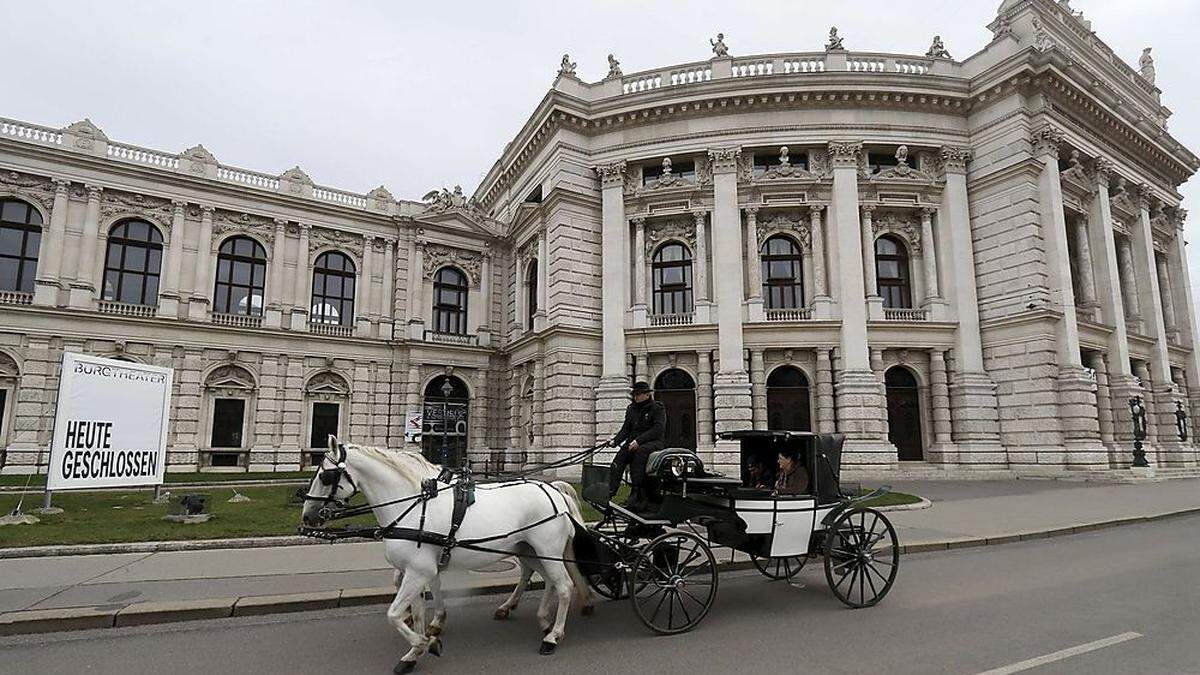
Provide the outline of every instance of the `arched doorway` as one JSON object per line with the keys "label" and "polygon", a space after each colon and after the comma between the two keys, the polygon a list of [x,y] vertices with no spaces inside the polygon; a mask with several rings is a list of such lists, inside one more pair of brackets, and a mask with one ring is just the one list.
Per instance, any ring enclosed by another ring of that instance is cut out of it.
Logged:
{"label": "arched doorway", "polygon": [[915,377],[907,368],[895,366],[885,372],[885,381],[889,428],[888,439],[898,448],[898,459],[902,461],[920,461],[924,459],[923,454],[919,397],[919,388]]}
{"label": "arched doorway", "polygon": [[467,450],[468,428],[469,393],[464,381],[454,376],[442,375],[431,380],[424,390],[422,445],[423,455],[432,462],[456,467],[462,465]]}
{"label": "arched doorway", "polygon": [[811,431],[811,416],[809,382],[804,373],[797,368],[790,366],[781,366],[772,371],[767,379],[767,424],[769,430]]}
{"label": "arched doorway", "polygon": [[677,368],[670,368],[659,374],[654,383],[655,396],[666,408],[666,425],[664,441],[665,447],[671,447],[696,449],[696,401],[694,380],[687,372]]}

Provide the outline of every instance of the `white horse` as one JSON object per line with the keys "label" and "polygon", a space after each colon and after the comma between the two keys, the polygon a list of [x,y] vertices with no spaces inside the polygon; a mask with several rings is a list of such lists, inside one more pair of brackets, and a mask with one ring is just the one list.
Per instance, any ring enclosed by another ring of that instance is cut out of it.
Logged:
{"label": "white horse", "polygon": [[[549,485],[534,480],[480,485],[475,487],[475,504],[468,508],[455,537],[459,541],[498,537],[480,545],[500,553],[461,547],[453,549],[446,569],[478,569],[515,554],[524,555],[523,561],[522,582],[505,604],[511,610],[532,568],[536,568],[547,584],[537,616],[544,634],[539,653],[552,654],[563,635],[572,595],[578,594],[585,607],[590,606],[590,590],[572,560],[575,523],[583,521],[573,487],[560,481]],[[446,536],[450,529],[455,491],[444,488],[423,505],[410,508],[421,499],[423,481],[439,476],[441,469],[413,451],[395,451],[338,442],[331,436],[330,448],[310,486],[302,513],[303,524],[313,527],[323,524],[327,516],[324,508],[361,492],[382,527],[419,529],[424,509],[424,531]],[[385,557],[398,571],[399,589],[387,613],[389,620],[411,647],[395,667],[395,673],[411,673],[418,658],[426,653],[441,654],[440,631],[444,618],[438,574],[443,547],[404,539],[385,538]],[[436,613],[430,636],[425,634],[424,603],[420,593],[428,586],[433,592]],[[414,627],[410,628],[403,619],[411,608]],[[550,616],[550,603],[558,600],[553,621]]]}

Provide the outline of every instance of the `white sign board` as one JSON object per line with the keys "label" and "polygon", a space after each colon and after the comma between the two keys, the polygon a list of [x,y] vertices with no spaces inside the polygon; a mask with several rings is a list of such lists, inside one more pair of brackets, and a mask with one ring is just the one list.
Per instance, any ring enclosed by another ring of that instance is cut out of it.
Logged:
{"label": "white sign board", "polygon": [[409,410],[406,416],[405,431],[405,438],[407,442],[421,442],[423,426],[423,409],[416,409],[414,410]]}
{"label": "white sign board", "polygon": [[173,373],[172,369],[64,352],[51,450],[47,488],[51,490],[157,485],[162,483],[166,461],[166,444]]}

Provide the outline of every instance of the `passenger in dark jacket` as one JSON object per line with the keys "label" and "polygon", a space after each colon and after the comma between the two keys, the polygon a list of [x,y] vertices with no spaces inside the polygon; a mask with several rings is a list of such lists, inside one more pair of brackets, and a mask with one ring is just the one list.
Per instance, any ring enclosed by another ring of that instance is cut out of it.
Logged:
{"label": "passenger in dark jacket", "polygon": [[630,470],[631,495],[626,505],[636,509],[644,506],[645,495],[643,489],[648,457],[651,452],[662,449],[666,422],[665,406],[652,398],[649,383],[638,381],[632,388],[633,402],[627,407],[623,425],[616,435],[610,440],[609,445],[619,447],[610,468],[610,498],[616,494],[627,465]]}

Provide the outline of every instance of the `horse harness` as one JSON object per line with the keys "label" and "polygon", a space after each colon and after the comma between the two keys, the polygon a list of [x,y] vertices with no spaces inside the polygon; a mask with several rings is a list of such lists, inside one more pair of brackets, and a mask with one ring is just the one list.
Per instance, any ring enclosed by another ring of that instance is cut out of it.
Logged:
{"label": "horse harness", "polygon": [[[375,505],[367,505],[346,508],[343,504],[360,491],[351,476],[346,472],[344,445],[338,444],[338,457],[333,468],[321,470],[317,475],[321,483],[330,487],[330,493],[326,496],[305,494],[302,499],[322,502],[321,517],[326,520],[338,520],[371,512],[374,508],[411,501],[409,506],[386,526],[374,528],[345,528],[334,530],[306,527],[300,527],[300,534],[329,541],[366,537],[378,540],[390,539],[416,542],[418,549],[424,544],[443,547],[438,564],[439,573],[449,564],[451,553],[455,547],[484,552],[517,554],[481,546],[486,543],[504,539],[554,520],[563,513],[543,482],[521,478],[516,482],[495,484],[497,488],[528,483],[537,485],[550,502],[552,514],[538,521],[504,534],[459,541],[456,536],[469,507],[474,504],[476,484],[470,469],[451,470],[445,467],[436,478],[425,479],[421,484],[421,490],[417,495]],[[454,500],[450,525],[447,534],[426,531],[425,526],[428,503],[445,490],[452,490]],[[399,527],[399,523],[419,506],[420,516],[417,528]],[[347,481],[353,490],[344,500],[336,497],[342,479]]]}

